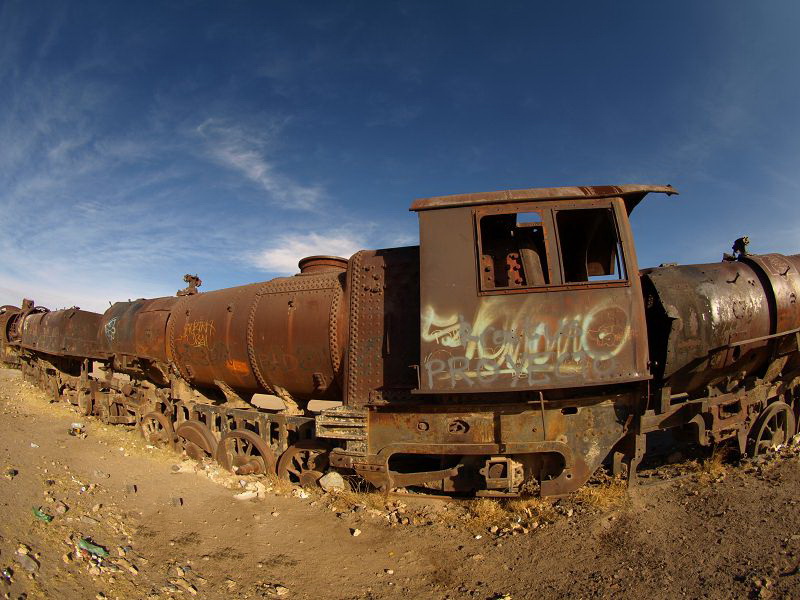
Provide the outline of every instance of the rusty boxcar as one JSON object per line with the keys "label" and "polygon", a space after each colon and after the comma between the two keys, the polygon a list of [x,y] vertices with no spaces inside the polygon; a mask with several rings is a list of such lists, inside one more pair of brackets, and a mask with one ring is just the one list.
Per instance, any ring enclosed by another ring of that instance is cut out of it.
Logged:
{"label": "rusty boxcar", "polygon": [[382,490],[412,486],[446,493],[497,496],[526,494],[561,495],[579,488],[604,463],[634,480],[649,432],[675,428],[701,446],[733,439],[742,452],[760,453],[795,434],[800,376],[800,256],[750,255],[742,239],[721,263],[639,269],[628,215],[648,193],[677,194],[671,186],[626,185],[529,189],[420,199],[411,204],[420,224],[420,246],[360,251],[348,259],[326,256],[303,258],[298,275],[200,294],[196,275],[177,296],[116,303],[102,315],[72,309],[47,313],[29,303],[21,309],[6,306],[0,317],[0,341],[5,362],[19,362],[26,376],[108,422],[137,425],[151,442],[176,447],[195,458],[210,457],[237,473],[275,473],[299,484],[311,485],[330,469],[357,475]]}

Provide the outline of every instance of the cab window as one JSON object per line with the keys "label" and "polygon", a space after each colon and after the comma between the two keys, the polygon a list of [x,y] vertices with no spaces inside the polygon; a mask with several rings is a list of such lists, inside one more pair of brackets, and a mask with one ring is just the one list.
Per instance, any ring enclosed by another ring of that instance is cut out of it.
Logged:
{"label": "cab window", "polygon": [[479,216],[479,224],[481,244],[480,252],[481,290],[508,289],[546,285],[550,283],[544,228],[541,211],[522,212]]}
{"label": "cab window", "polygon": [[556,210],[555,220],[561,254],[563,273],[564,284],[601,281],[619,281],[627,278],[622,257],[620,242],[612,210],[608,208],[592,208],[594,209]]}

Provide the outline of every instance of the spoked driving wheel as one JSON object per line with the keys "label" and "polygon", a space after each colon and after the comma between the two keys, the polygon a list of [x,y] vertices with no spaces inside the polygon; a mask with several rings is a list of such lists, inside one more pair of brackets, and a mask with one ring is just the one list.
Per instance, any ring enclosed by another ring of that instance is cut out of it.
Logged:
{"label": "spoked driving wheel", "polygon": [[227,470],[240,475],[261,475],[275,472],[275,460],[274,455],[268,444],[259,436],[249,430],[234,430],[225,434],[220,440],[215,453],[217,461]]}
{"label": "spoked driving wheel", "polygon": [[215,437],[208,427],[199,421],[191,420],[179,423],[175,429],[175,434],[179,444],[189,457],[196,460],[201,460],[205,458],[214,456],[217,448],[217,441]]}
{"label": "spoked driving wheel", "polygon": [[764,454],[770,449],[786,443],[795,432],[795,419],[791,408],[786,403],[778,401],[771,404],[765,409],[753,428],[750,437],[750,456],[756,456]]}
{"label": "spoked driving wheel", "polygon": [[281,457],[277,470],[278,477],[300,485],[304,487],[314,487],[325,472],[329,463],[329,447],[321,442],[310,440],[298,441],[287,449]]}
{"label": "spoked driving wheel", "polygon": [[154,411],[146,414],[142,418],[140,425],[140,431],[145,439],[151,444],[155,446],[172,448],[175,444],[173,426],[167,416],[162,413]]}

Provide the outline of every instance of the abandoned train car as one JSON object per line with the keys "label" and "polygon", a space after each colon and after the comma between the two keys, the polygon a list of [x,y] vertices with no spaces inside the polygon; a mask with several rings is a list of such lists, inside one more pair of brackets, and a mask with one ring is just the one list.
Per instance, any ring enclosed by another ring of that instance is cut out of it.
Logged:
{"label": "abandoned train car", "polygon": [[800,255],[750,255],[742,238],[721,263],[639,269],[628,215],[648,193],[677,194],[671,186],[626,185],[515,190],[420,199],[411,204],[420,221],[420,246],[360,251],[348,259],[326,256],[303,258],[297,275],[200,294],[196,275],[176,296],[115,303],[102,315],[74,308],[49,312],[30,301],[0,309],[0,356],[58,399],[65,399],[106,422],[137,426],[152,443],[175,447],[196,458],[210,457],[240,474],[272,473],[311,486],[329,469],[357,475],[379,488],[418,487],[445,493],[496,496],[525,494],[562,495],[579,488],[604,461],[633,480],[650,432],[676,428],[700,446],[732,439],[742,452],[760,453],[795,434],[800,376]]}

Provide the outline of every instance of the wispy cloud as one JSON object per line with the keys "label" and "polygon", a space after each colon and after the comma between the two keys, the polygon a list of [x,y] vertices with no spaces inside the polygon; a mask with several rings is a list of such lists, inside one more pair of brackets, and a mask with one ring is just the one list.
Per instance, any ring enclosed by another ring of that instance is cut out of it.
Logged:
{"label": "wispy cloud", "polygon": [[288,274],[297,272],[299,258],[316,255],[333,255],[348,258],[357,251],[368,246],[367,241],[347,232],[333,230],[322,233],[312,232],[295,235],[287,234],[278,236],[265,248],[260,251],[250,255],[250,262],[255,266],[266,271],[281,274]]}
{"label": "wispy cloud", "polygon": [[325,191],[321,186],[302,184],[279,172],[274,162],[267,157],[267,150],[271,147],[279,126],[273,124],[272,131],[260,136],[247,132],[241,127],[213,119],[208,119],[197,127],[196,131],[206,142],[206,150],[218,163],[240,173],[267,192],[267,201],[273,204],[279,204],[284,208],[310,211],[318,209],[325,195]]}

